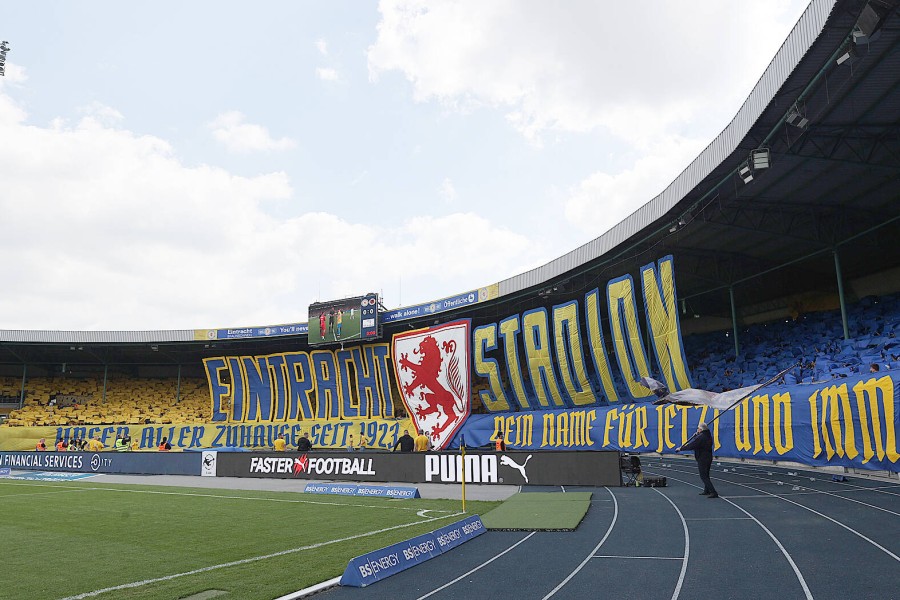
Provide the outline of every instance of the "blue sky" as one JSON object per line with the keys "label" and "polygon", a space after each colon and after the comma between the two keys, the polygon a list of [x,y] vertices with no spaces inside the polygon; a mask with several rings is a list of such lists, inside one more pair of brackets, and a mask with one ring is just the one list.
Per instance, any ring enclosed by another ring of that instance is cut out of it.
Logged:
{"label": "blue sky", "polygon": [[245,326],[305,321],[308,303],[377,291],[389,308],[424,302],[487,285],[542,264],[600,235],[658,193],[727,125],[805,8],[806,2],[765,0],[740,5],[724,0],[642,3],[512,1],[422,1],[120,2],[16,2],[5,8],[0,37],[10,43],[6,76],[0,79],[0,204],[2,211],[0,329],[139,330]]}

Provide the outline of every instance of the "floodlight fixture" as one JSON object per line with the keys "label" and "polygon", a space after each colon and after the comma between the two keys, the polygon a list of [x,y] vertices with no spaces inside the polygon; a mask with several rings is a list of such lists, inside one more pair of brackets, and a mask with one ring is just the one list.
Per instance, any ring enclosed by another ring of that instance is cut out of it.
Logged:
{"label": "floodlight fixture", "polygon": [[809,125],[809,121],[797,105],[794,105],[788,112],[784,120],[789,124],[800,129],[804,129]]}
{"label": "floodlight fixture", "polygon": [[753,171],[769,168],[770,164],[770,152],[768,148],[759,148],[751,152],[749,161]]}
{"label": "floodlight fixture", "polygon": [[754,178],[751,166],[749,161],[742,164],[738,171],[739,175],[745,184],[749,183]]}

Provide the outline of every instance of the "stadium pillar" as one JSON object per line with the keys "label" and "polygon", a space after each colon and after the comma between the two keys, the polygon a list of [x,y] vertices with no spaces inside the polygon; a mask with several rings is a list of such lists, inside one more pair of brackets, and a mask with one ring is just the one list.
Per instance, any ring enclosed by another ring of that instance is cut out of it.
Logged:
{"label": "stadium pillar", "polygon": [[850,340],[849,332],[845,298],[842,273],[841,268],[838,250],[835,248],[833,252],[838,289],[844,338],[846,340]]}
{"label": "stadium pillar", "polygon": [[180,364],[178,366],[177,376],[176,397],[176,404],[180,403],[180,394],[181,380],[181,376],[182,368]]}
{"label": "stadium pillar", "polygon": [[21,409],[24,405],[24,398],[26,381],[27,371],[27,364],[23,364],[23,370],[22,381],[20,391],[20,395],[19,404],[18,408]]}
{"label": "stadium pillar", "polygon": [[740,349],[738,335],[738,326],[734,295],[733,286],[729,286],[729,294],[731,307],[733,331],[735,354],[735,358],[739,357]]}
{"label": "stadium pillar", "polygon": [[103,386],[102,399],[102,403],[105,404],[106,400],[107,383],[108,377],[108,365],[104,365],[104,375]]}

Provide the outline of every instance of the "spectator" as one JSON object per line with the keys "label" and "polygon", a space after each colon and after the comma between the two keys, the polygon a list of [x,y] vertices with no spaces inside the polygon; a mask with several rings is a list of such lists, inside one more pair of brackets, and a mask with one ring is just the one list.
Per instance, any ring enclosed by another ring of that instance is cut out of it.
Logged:
{"label": "spectator", "polygon": [[505,439],[505,435],[503,430],[501,429],[498,433],[495,439],[495,452],[502,452],[506,450]]}
{"label": "spectator", "polygon": [[169,451],[171,450],[171,446],[169,442],[167,437],[164,437],[160,443],[158,447],[158,451],[163,452]]}
{"label": "spectator", "polygon": [[73,438],[73,439],[69,441],[69,443],[67,447],[67,451],[72,452],[77,451],[81,448],[79,448],[78,440],[77,438]]}
{"label": "spectator", "polygon": [[117,434],[117,436],[114,447],[115,451],[120,452],[124,452],[129,450],[129,445],[125,442],[125,438]]}
{"label": "spectator", "polygon": [[62,439],[64,438],[58,438],[56,445],[56,450],[59,451],[66,451],[68,443]]}
{"label": "spectator", "polygon": [[100,441],[98,435],[94,435],[88,442],[87,447],[89,451],[94,452],[99,452],[103,450],[104,446]]}
{"label": "spectator", "polygon": [[279,434],[277,438],[274,443],[274,450],[278,452],[284,452],[286,449],[286,443],[285,439],[284,434]]}
{"label": "spectator", "polygon": [[349,451],[354,451],[357,449],[354,444],[354,438],[352,434],[350,434],[348,438],[348,441],[346,449]]}
{"label": "spectator", "polygon": [[878,373],[880,370],[880,366],[876,363],[872,363],[870,366],[870,373]]}
{"label": "spectator", "polygon": [[297,450],[300,452],[306,452],[314,449],[310,441],[305,432],[301,432],[299,440],[298,439]]}
{"label": "spectator", "polygon": [[698,426],[696,434],[685,444],[677,450],[680,451],[693,450],[695,455],[701,480],[705,486],[701,494],[713,499],[719,497],[711,481],[710,475],[710,471],[713,458],[713,440],[707,424],[701,421]]}
{"label": "spectator", "polygon": [[415,445],[415,441],[410,435],[408,430],[404,430],[403,434],[397,441],[393,449],[395,452],[399,446],[401,452],[413,452]]}
{"label": "spectator", "polygon": [[36,445],[35,450],[38,451],[47,451],[47,447],[45,442],[45,438],[41,438],[37,444]]}
{"label": "spectator", "polygon": [[358,451],[364,451],[366,450],[368,445],[368,441],[365,435],[361,434],[358,441],[357,448]]}
{"label": "spectator", "polygon": [[429,450],[430,442],[429,438],[425,434],[424,430],[419,430],[418,436],[415,439],[415,452],[425,452]]}

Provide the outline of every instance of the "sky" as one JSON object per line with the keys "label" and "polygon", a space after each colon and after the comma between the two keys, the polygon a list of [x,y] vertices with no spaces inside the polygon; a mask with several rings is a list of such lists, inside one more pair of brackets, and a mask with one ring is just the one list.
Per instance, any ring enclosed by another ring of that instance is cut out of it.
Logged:
{"label": "sky", "polygon": [[643,3],[578,0],[554,3],[537,0],[272,0],[255,3],[220,0],[134,2],[44,0],[6,4],[0,24],[0,38],[11,46],[0,91],[0,330],[158,330],[233,327],[305,322],[309,303],[378,292],[387,309],[423,303],[490,285],[551,261],[599,236],[657,195],[727,126],[807,6],[806,0],[758,0],[737,6],[732,0],[659,1]]}

